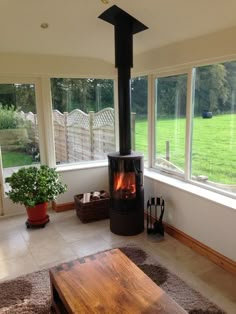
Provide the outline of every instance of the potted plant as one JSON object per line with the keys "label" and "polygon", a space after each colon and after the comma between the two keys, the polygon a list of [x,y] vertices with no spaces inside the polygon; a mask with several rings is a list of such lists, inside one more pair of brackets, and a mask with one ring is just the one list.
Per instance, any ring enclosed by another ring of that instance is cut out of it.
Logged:
{"label": "potted plant", "polygon": [[13,173],[11,176],[6,178],[5,182],[9,184],[11,189],[10,191],[6,193],[13,202],[16,203],[22,204],[27,208],[28,219],[26,222],[27,229],[32,226],[37,226],[44,227],[49,221],[49,217],[47,214],[47,210],[48,202],[56,199],[58,195],[65,192],[68,187],[60,181],[60,175],[56,172],[55,168],[51,168],[45,165],[41,165],[40,167],[33,166],[20,168],[17,172]]}

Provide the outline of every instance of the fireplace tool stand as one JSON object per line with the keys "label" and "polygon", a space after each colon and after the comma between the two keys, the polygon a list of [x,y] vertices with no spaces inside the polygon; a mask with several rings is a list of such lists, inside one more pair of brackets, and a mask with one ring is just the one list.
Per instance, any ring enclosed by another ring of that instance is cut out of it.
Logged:
{"label": "fireplace tool stand", "polygon": [[[151,200],[148,200],[147,203],[147,233],[150,234],[158,234],[162,236],[164,236],[164,226],[162,221],[164,213],[165,203],[162,197],[151,197]],[[161,212],[158,220],[157,213],[157,212],[159,207]],[[155,216],[153,217],[153,211]]]}

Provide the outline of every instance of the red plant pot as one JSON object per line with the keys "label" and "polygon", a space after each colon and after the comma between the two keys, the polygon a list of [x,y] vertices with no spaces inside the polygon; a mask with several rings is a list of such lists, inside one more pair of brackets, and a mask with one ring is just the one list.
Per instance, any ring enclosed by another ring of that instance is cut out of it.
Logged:
{"label": "red plant pot", "polygon": [[44,203],[38,204],[33,207],[28,207],[26,208],[28,216],[28,220],[27,220],[26,224],[30,226],[45,226],[46,223],[49,222],[49,216],[47,215],[47,211],[48,203],[46,202]]}

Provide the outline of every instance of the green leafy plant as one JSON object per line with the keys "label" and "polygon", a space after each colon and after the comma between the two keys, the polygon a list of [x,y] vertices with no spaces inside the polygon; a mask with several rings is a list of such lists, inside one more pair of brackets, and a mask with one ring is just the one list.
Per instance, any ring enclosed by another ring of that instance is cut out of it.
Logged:
{"label": "green leafy plant", "polygon": [[15,129],[24,127],[24,121],[20,116],[18,111],[16,110],[15,109],[13,105],[5,106],[4,107],[1,103],[0,105],[0,130],[7,129]]}
{"label": "green leafy plant", "polygon": [[55,168],[51,168],[45,165],[41,165],[40,168],[34,166],[21,168],[10,176],[5,179],[5,182],[9,184],[12,189],[6,193],[13,202],[22,204],[28,207],[34,207],[35,205],[50,201],[55,200],[58,195],[63,193],[67,190],[67,186],[60,181],[60,175],[56,172]]}

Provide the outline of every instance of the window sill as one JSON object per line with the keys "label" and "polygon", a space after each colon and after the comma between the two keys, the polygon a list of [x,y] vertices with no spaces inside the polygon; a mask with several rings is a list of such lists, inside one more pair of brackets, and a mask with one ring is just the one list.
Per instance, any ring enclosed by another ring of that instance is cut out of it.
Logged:
{"label": "window sill", "polygon": [[214,203],[228,207],[228,208],[236,210],[236,199],[229,197],[223,195],[195,185],[187,182],[184,182],[175,178],[170,177],[159,173],[152,169],[145,169],[144,174],[145,177],[164,183],[172,187],[174,187],[178,189],[192,194],[203,198]]}
{"label": "window sill", "polygon": [[57,165],[56,168],[58,172],[64,172],[76,170],[81,170],[95,168],[103,167],[107,167],[108,163],[108,161],[106,160],[102,160],[100,161],[91,161],[80,163],[67,164],[61,165]]}

